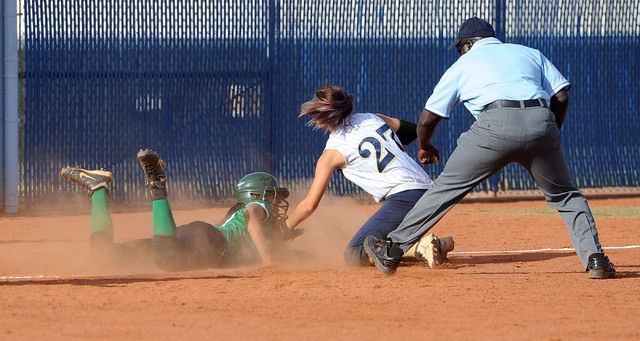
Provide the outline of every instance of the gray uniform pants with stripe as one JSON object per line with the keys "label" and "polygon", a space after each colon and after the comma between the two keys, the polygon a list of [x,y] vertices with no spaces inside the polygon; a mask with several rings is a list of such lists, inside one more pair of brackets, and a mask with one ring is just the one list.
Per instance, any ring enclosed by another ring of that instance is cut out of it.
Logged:
{"label": "gray uniform pants with stripe", "polygon": [[485,111],[469,130],[459,137],[457,146],[446,163],[444,170],[435,181],[435,185],[422,196],[397,229],[387,236],[405,252],[425,234],[457,203],[480,183],[496,173],[510,163],[515,162],[526,168],[551,207],[559,211],[567,226],[571,240],[584,269],[586,269],[589,254],[602,252],[595,223],[585,197],[573,183],[561,144],[561,136],[555,122],[555,115],[548,109],[543,107],[523,108],[496,108]]}

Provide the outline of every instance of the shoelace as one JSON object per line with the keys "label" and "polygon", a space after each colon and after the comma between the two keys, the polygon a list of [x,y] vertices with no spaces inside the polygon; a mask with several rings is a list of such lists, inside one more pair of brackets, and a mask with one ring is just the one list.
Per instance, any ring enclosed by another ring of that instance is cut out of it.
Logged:
{"label": "shoelace", "polygon": [[148,184],[144,187],[148,187],[152,185],[159,187],[166,181],[165,177],[160,177],[157,171],[157,167],[161,167],[162,169],[166,169],[164,161],[160,159],[156,164],[148,164],[144,166],[145,172],[147,174]]}

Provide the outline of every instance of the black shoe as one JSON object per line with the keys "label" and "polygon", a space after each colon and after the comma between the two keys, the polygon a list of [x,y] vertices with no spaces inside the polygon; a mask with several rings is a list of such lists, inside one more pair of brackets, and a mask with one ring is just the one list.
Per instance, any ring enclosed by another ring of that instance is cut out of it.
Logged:
{"label": "black shoe", "polygon": [[374,262],[377,269],[384,275],[392,275],[396,270],[402,259],[403,251],[389,240],[384,239],[376,236],[371,235],[366,237],[363,247],[366,253]]}
{"label": "black shoe", "polygon": [[589,279],[604,279],[611,278],[615,277],[615,268],[613,264],[609,261],[608,257],[604,256],[604,253],[594,253],[589,256],[588,263]]}
{"label": "black shoe", "polygon": [[360,261],[359,265],[363,267],[367,267],[374,266],[375,264],[373,260],[369,256],[366,252],[363,246],[360,252],[360,254],[359,261]]}
{"label": "black shoe", "polygon": [[111,172],[103,170],[88,170],[76,167],[67,167],[61,169],[60,175],[64,178],[80,185],[88,191],[90,196],[97,190],[104,187],[108,193],[110,190],[110,186],[113,180],[113,175]]}
{"label": "black shoe", "polygon": [[151,194],[153,200],[162,199],[167,197],[166,184],[166,175],[165,171],[166,167],[165,163],[159,157],[155,152],[146,149],[139,151],[137,156],[145,172],[147,183],[146,187],[149,187]]}

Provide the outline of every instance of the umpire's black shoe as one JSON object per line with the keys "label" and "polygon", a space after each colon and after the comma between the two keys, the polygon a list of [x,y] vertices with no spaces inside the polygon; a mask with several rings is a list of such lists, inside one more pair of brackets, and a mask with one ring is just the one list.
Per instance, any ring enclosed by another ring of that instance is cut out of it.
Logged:
{"label": "umpire's black shoe", "polygon": [[615,268],[613,264],[609,261],[608,257],[604,256],[604,253],[594,253],[589,256],[588,261],[588,265],[587,269],[589,272],[589,279],[604,279],[611,278],[615,277]]}
{"label": "umpire's black shoe", "polygon": [[376,236],[370,235],[364,241],[364,249],[366,253],[374,262],[377,269],[384,275],[393,275],[402,259],[403,251],[396,245],[391,242],[391,240],[387,240]]}
{"label": "umpire's black shoe", "polygon": [[153,200],[167,198],[165,164],[162,159],[159,158],[158,154],[147,149],[138,151],[137,156],[145,172],[147,180],[147,187],[149,187],[151,194]]}

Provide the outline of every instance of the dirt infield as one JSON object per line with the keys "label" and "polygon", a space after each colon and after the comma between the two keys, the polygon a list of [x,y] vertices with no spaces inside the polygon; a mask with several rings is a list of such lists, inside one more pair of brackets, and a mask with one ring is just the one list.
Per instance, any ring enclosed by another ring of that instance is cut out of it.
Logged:
{"label": "dirt infield", "polygon": [[[502,340],[526,339],[547,340],[607,339],[616,340],[640,340],[640,202],[639,198],[590,199],[603,246],[618,270],[618,278],[610,280],[588,280],[573,250],[565,225],[558,214],[548,209],[544,200],[488,203],[464,202],[455,207],[432,231],[439,236],[454,236],[456,243],[448,264],[438,269],[430,269],[412,261],[404,262],[393,277],[384,277],[374,268],[347,268],[342,261],[342,250],[355,230],[377,209],[377,205],[362,205],[348,199],[325,198],[318,211],[305,226],[307,232],[291,244],[292,249],[306,250],[315,256],[313,260],[262,268],[218,269],[170,273],[156,269],[151,263],[133,264],[125,268],[101,268],[89,261],[89,213],[75,214],[0,216],[0,339],[15,340],[52,339],[112,339],[161,340],[175,339],[288,340],[383,340],[387,339]],[[113,213],[117,240],[148,237],[151,229],[151,211]],[[216,223],[224,213],[224,208],[205,209],[175,210],[174,215],[179,224],[199,219]]]}

